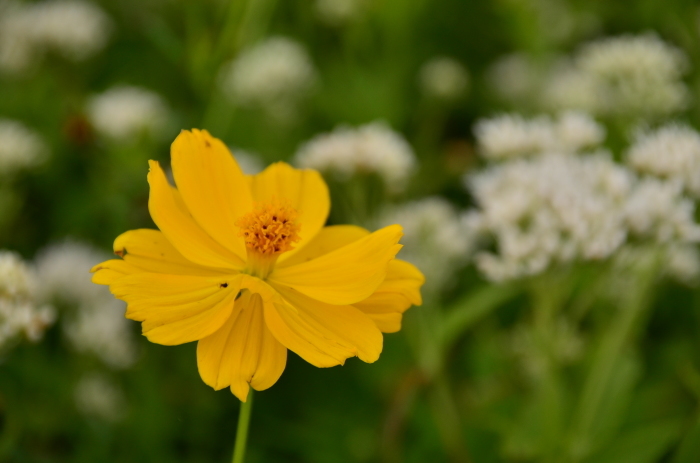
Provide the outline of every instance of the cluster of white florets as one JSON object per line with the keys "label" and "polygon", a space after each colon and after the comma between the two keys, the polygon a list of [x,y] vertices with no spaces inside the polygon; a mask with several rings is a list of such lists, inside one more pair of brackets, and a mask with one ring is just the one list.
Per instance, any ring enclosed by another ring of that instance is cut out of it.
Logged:
{"label": "cluster of white florets", "polygon": [[555,119],[545,116],[527,119],[517,114],[507,114],[477,122],[474,129],[481,155],[488,159],[497,160],[550,152],[565,153],[573,153],[588,148],[597,146],[605,140],[606,129],[584,113],[568,111],[562,113]]}
{"label": "cluster of white florets", "polygon": [[627,153],[627,163],[639,173],[650,175],[680,183],[689,194],[696,198],[700,198],[700,134],[686,125],[671,124],[654,131],[637,133],[636,140]]}
{"label": "cluster of white florets", "polygon": [[17,254],[7,251],[0,251],[0,349],[5,348],[18,339],[23,336],[34,342],[40,340],[46,328],[52,324],[55,318],[54,310],[49,306],[38,306],[35,296],[37,283],[30,269]]}
{"label": "cluster of white florets", "polygon": [[389,189],[395,191],[402,189],[416,165],[416,159],[413,150],[404,137],[383,123],[377,122],[354,128],[342,126],[329,133],[318,135],[301,146],[295,156],[295,163],[300,167],[313,169],[334,174],[342,180],[346,180],[356,174],[365,173],[376,173],[383,179]]}
{"label": "cluster of white florets", "polygon": [[272,37],[245,50],[237,57],[223,68],[220,81],[222,88],[234,104],[262,108],[273,116],[284,118],[293,113],[300,99],[311,90],[317,79],[315,68],[305,48],[293,40],[283,37]]}
{"label": "cluster of white florets", "polygon": [[421,68],[419,74],[419,83],[424,93],[430,97],[447,101],[456,99],[463,95],[467,89],[469,82],[469,75],[465,67],[455,59],[447,57],[435,57],[425,63]]}
{"label": "cluster of white florets", "polygon": [[95,265],[106,260],[107,256],[87,245],[77,242],[68,241],[63,243],[50,246],[39,253],[35,261],[36,273],[42,284],[40,290],[41,297],[45,300],[58,303],[75,310],[67,311],[62,321],[64,333],[74,348],[78,351],[95,355],[111,368],[127,368],[135,362],[137,357],[137,345],[128,321],[124,316],[126,304],[114,298],[106,287],[93,284],[88,270]]}
{"label": "cluster of white florets", "polygon": [[635,36],[629,35],[607,38],[584,45],[568,63],[562,64],[554,70],[550,80],[544,87],[544,100],[549,107],[581,109],[599,115],[638,118],[653,118],[665,116],[683,109],[688,101],[689,91],[681,79],[687,68],[687,57],[682,51],[666,43],[653,34]]}
{"label": "cluster of white florets", "polygon": [[39,135],[19,122],[6,119],[0,119],[0,176],[9,175],[19,170],[35,166],[44,161],[48,152],[48,149]]}
{"label": "cluster of white florets", "polygon": [[97,132],[111,139],[121,141],[127,141],[142,134],[157,136],[161,134],[167,126],[169,121],[169,112],[167,106],[161,97],[155,93],[142,88],[129,86],[117,86],[91,98],[88,103],[86,109],[89,120]]}
{"label": "cluster of white florets", "polygon": [[399,257],[416,265],[426,276],[426,291],[433,294],[451,282],[459,268],[467,263],[475,247],[477,235],[469,219],[461,214],[446,200],[440,197],[430,197],[407,203],[385,211],[380,221],[382,225],[398,223],[403,227],[402,250]]}
{"label": "cluster of white florets", "polygon": [[104,12],[95,4],[79,0],[52,0],[35,3],[17,2],[11,0],[0,3],[0,71],[13,72],[24,71],[37,61],[45,51],[53,51],[71,60],[78,61],[88,58],[102,49],[106,44],[111,26],[111,22]]}

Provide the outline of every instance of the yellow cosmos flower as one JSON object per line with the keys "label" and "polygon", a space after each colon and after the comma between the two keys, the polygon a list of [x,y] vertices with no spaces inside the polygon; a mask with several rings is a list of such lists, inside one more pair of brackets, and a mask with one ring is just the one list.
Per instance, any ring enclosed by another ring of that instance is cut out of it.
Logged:
{"label": "yellow cosmos flower", "polygon": [[227,387],[242,401],[246,401],[250,386],[259,391],[270,387],[278,380],[286,364],[287,348],[318,368],[342,364],[353,355],[368,363],[376,361],[382,349],[382,333],[399,331],[403,312],[413,304],[420,305],[423,276],[413,265],[395,258],[403,230],[396,224],[371,233],[357,226],[324,226],[331,206],[327,186],[317,171],[295,169],[284,163],[276,163],[254,176],[244,175],[225,145],[205,131],[183,131],[171,146],[172,167],[177,188],[171,187],[158,163],[151,160],[148,181],[150,186],[149,211],[159,230],[142,229],[125,232],[115,240],[114,251],[120,257],[95,266],[93,282],[108,285],[114,295],[128,303],[126,317],[142,322],[143,334],[152,342],[169,346],[196,341],[198,369],[204,382],[217,390]]}

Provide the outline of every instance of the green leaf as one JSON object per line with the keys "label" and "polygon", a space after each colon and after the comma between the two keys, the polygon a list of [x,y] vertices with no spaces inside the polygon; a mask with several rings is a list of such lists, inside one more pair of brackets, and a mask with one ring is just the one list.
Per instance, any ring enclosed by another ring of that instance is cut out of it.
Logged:
{"label": "green leaf", "polygon": [[693,426],[681,441],[680,446],[671,463],[695,463],[700,462],[700,418],[697,423]]}
{"label": "green leaf", "polygon": [[682,427],[681,420],[666,420],[637,427],[622,434],[609,446],[586,460],[586,463],[655,463],[678,437]]}

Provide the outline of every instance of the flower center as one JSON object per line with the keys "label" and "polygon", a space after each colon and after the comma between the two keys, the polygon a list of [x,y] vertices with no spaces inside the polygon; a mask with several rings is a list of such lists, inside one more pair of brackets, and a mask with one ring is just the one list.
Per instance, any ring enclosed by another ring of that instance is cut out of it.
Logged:
{"label": "flower center", "polygon": [[300,240],[299,233],[300,227],[296,222],[298,212],[289,205],[275,200],[256,203],[253,211],[239,218],[234,224],[240,228],[239,236],[243,237],[247,250],[249,271],[254,275],[263,278],[267,277],[280,254],[293,249],[292,245]]}

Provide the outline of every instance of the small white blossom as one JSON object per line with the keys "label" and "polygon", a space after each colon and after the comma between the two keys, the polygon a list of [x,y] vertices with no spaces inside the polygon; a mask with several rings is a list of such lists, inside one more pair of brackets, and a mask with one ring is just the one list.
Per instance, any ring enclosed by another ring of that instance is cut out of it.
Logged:
{"label": "small white blossom", "polygon": [[52,324],[55,318],[54,310],[48,306],[37,307],[35,295],[37,284],[29,268],[17,254],[9,251],[0,251],[0,347],[5,347],[22,335],[34,342],[40,340],[46,328]]}
{"label": "small white blossom", "polygon": [[435,98],[446,100],[453,100],[461,96],[467,89],[469,82],[469,75],[464,66],[454,59],[447,57],[436,57],[427,62],[421,67],[419,75],[419,82],[423,91],[428,95]]}
{"label": "small white blossom", "polygon": [[117,86],[91,98],[87,105],[87,116],[97,132],[109,138],[120,141],[125,141],[144,133],[154,136],[159,136],[169,123],[169,111],[163,99],[155,93],[138,87],[124,86]]}
{"label": "small white blossom", "polygon": [[125,417],[127,405],[127,400],[121,388],[102,374],[94,372],[82,377],[79,381],[75,388],[74,397],[77,409],[86,416],[103,420],[109,422],[116,422],[120,421]]}
{"label": "small white blossom", "polygon": [[563,112],[555,121],[545,115],[528,120],[517,114],[507,114],[490,119],[482,120],[477,123],[474,130],[479,146],[481,154],[486,158],[496,160],[543,153],[554,152],[571,153],[599,145],[605,139],[605,129],[586,114],[575,112]]}
{"label": "small white blossom", "polygon": [[682,51],[666,43],[653,34],[635,36],[629,35],[607,38],[586,44],[577,52],[570,66],[564,66],[552,74],[551,81],[543,88],[548,89],[543,98],[551,107],[580,109],[600,115],[650,118],[666,116],[683,109],[688,101],[689,91],[681,79],[687,68],[687,57]]}
{"label": "small white blossom", "polygon": [[7,0],[0,2],[0,72],[12,74],[20,73],[31,67],[38,58],[38,54],[30,35],[32,20],[31,9],[19,2]]}
{"label": "small white blossom", "polygon": [[416,165],[416,158],[410,145],[400,134],[392,130],[385,123],[375,122],[355,129],[344,126],[338,127],[332,132],[319,135],[301,146],[295,156],[295,163],[301,167],[314,169],[324,172],[331,172],[345,179],[359,173],[375,173],[382,177],[389,189],[396,191],[402,189]]}
{"label": "small white blossom", "polygon": [[316,71],[310,57],[302,45],[285,37],[271,37],[243,51],[231,62],[224,66],[221,75],[221,86],[233,103],[245,106],[261,107],[270,113],[283,118],[292,113],[300,98],[310,91],[316,80]]}
{"label": "small white blossom", "polygon": [[429,197],[416,201],[407,203],[385,211],[380,220],[381,225],[398,223],[403,227],[402,250],[399,257],[416,265],[426,276],[426,291],[435,293],[446,284],[450,283],[460,266],[465,265],[475,246],[476,234],[469,219],[461,216],[448,201],[440,197]]}
{"label": "small white blossom", "polygon": [[44,300],[60,302],[75,309],[73,313],[63,317],[63,332],[77,351],[95,355],[111,368],[128,368],[135,362],[138,354],[136,341],[129,322],[125,317],[125,303],[114,298],[106,287],[93,284],[89,271],[95,265],[106,260],[107,256],[87,245],[77,242],[66,241],[49,247],[40,252],[35,262],[36,272],[42,283],[41,293]]}
{"label": "small white blossom", "polygon": [[696,285],[700,276],[700,252],[696,246],[691,244],[677,244],[669,247],[666,254],[666,260],[665,271],[670,277],[682,283],[689,285]]}
{"label": "small white blossom", "polygon": [[39,135],[22,124],[16,121],[5,119],[0,119],[0,176],[11,174],[18,170],[35,166],[39,164],[45,160],[48,150],[46,146]]}
{"label": "small white blossom", "polygon": [[652,132],[638,134],[635,142],[628,152],[627,161],[638,172],[680,182],[686,191],[696,198],[700,197],[700,134],[688,126],[676,124],[671,124]]}
{"label": "small white blossom", "polygon": [[523,53],[514,53],[502,57],[492,64],[488,70],[487,75],[487,79],[498,95],[502,99],[512,103],[525,104],[533,99],[540,91],[540,84],[543,72],[537,64],[527,55]]}

